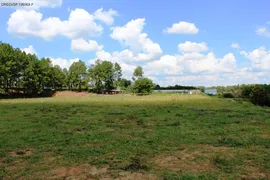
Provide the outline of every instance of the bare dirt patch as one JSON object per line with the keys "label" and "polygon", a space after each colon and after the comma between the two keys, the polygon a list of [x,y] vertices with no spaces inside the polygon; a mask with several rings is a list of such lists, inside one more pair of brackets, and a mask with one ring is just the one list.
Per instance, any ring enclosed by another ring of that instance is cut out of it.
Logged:
{"label": "bare dirt patch", "polygon": [[214,155],[218,152],[219,153],[225,153],[228,155],[232,153],[231,149],[226,147],[215,147],[207,145],[200,145],[192,149],[185,148],[184,147],[182,151],[173,152],[169,153],[163,153],[154,157],[150,162],[154,163],[156,166],[153,168],[160,169],[168,169],[174,171],[184,171],[192,173],[194,173],[211,172],[216,170],[216,168],[213,164],[212,160]]}
{"label": "bare dirt patch", "polygon": [[9,155],[13,157],[20,157],[31,156],[33,154],[31,150],[15,150],[17,151],[10,152]]}
{"label": "bare dirt patch", "polygon": [[94,166],[90,166],[87,164],[83,164],[85,165],[81,165],[69,167],[61,167],[56,169],[52,171],[53,176],[49,179],[96,179],[97,177],[102,178],[110,177],[109,176],[108,171],[108,167],[97,168]]}
{"label": "bare dirt patch", "polygon": [[256,120],[250,120],[247,122],[254,123],[258,123],[260,121]]}
{"label": "bare dirt patch", "polygon": [[54,97],[85,97],[89,96],[89,93],[87,92],[81,92],[67,91],[57,91],[54,95]]}
{"label": "bare dirt patch", "polygon": [[[102,167],[98,168],[94,166],[91,166],[87,164],[83,164],[85,165],[81,165],[69,167],[61,167],[54,170],[50,173],[54,176],[48,179],[97,179],[108,180],[112,179],[121,180],[135,180],[139,179],[152,180],[156,180],[158,179],[155,175],[151,174],[147,174],[136,172],[128,172],[109,170],[109,167],[107,166]],[[112,174],[117,175],[114,179],[112,176]]]}
{"label": "bare dirt patch", "polygon": [[243,180],[251,180],[264,179],[268,177],[263,173],[255,173],[257,172],[253,173],[255,172],[251,173],[247,175],[242,175],[241,178]]}
{"label": "bare dirt patch", "polygon": [[141,179],[146,180],[157,180],[158,178],[154,175],[150,174],[146,174],[134,172],[120,172],[119,175],[122,176],[115,179],[120,180],[137,180]]}

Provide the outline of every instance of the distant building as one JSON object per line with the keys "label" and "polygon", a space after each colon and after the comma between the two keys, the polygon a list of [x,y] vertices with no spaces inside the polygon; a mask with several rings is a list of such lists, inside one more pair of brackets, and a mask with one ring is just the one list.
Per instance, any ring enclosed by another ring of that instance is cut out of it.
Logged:
{"label": "distant building", "polygon": [[188,94],[201,94],[202,93],[201,90],[188,90]]}

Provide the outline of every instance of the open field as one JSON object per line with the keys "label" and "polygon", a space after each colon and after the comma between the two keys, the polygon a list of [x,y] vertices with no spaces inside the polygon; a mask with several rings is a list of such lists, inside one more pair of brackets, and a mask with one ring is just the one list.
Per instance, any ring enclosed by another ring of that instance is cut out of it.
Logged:
{"label": "open field", "polygon": [[104,95],[90,95],[85,97],[81,96],[73,97],[57,97],[53,98],[0,100],[0,178],[9,179],[242,179],[270,179],[270,108],[266,108],[255,106],[247,102],[241,102],[198,95],[159,95],[141,96],[119,95],[108,96]]}

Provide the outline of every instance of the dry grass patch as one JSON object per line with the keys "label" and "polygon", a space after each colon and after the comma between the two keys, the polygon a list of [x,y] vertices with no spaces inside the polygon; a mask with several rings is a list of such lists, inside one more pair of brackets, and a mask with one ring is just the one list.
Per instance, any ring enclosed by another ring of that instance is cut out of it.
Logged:
{"label": "dry grass patch", "polygon": [[31,156],[33,154],[31,150],[27,149],[28,150],[17,150],[9,153],[10,156],[13,157],[20,157]]}
{"label": "dry grass patch", "polygon": [[108,167],[96,168],[95,166],[91,166],[87,164],[83,164],[85,165],[79,165],[68,167],[61,167],[51,171],[52,177],[48,178],[51,179],[96,179],[109,178],[110,176],[108,171]]}
{"label": "dry grass patch", "polygon": [[89,95],[89,93],[87,92],[80,92],[66,91],[59,91],[55,93],[54,96],[55,97],[88,97]]}
{"label": "dry grass patch", "polygon": [[216,171],[216,167],[213,163],[213,157],[218,153],[229,155],[233,153],[233,151],[231,148],[223,147],[217,147],[206,145],[197,145],[199,146],[191,147],[187,147],[183,148],[183,150],[175,152],[165,153],[163,153],[154,157],[150,162],[155,164],[154,169],[168,169],[174,171],[182,171],[192,173],[196,173],[211,172]]}
{"label": "dry grass patch", "polygon": [[156,180],[158,179],[157,176],[156,176],[152,174],[146,174],[134,172],[121,172],[119,173],[120,177],[116,178],[116,180],[140,180],[138,179],[145,180]]}

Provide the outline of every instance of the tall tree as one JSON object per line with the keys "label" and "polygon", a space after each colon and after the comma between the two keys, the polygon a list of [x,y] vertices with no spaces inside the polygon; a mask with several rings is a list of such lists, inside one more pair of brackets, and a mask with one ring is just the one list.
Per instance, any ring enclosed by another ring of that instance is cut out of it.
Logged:
{"label": "tall tree", "polygon": [[75,62],[70,66],[69,71],[69,79],[71,86],[71,88],[75,88],[79,90],[81,90],[83,85],[86,85],[85,78],[86,80],[86,72],[87,68],[84,62],[80,60],[77,62]]}
{"label": "tall tree", "polygon": [[134,71],[133,76],[132,80],[133,78],[134,82],[136,79],[143,78],[143,74],[144,74],[143,70],[141,66],[137,66]]}
{"label": "tall tree", "polygon": [[24,88],[24,92],[28,94],[37,95],[42,92],[43,88],[42,79],[42,74],[40,74],[40,62],[36,56],[34,55],[28,54],[28,64],[26,68],[25,68],[23,72],[22,85]]}
{"label": "tall tree", "polygon": [[53,88],[62,89],[63,85],[64,87],[65,81],[65,75],[61,68],[59,68],[61,67],[57,65],[53,67],[52,68],[52,86]]}
{"label": "tall tree", "polygon": [[0,75],[2,82],[2,87],[7,90],[10,86],[11,82],[10,83],[12,76],[12,72],[15,73],[12,68],[12,67],[16,66],[16,60],[14,54],[14,50],[12,46],[8,44],[0,42]]}
{"label": "tall tree", "polygon": [[51,88],[53,85],[53,79],[52,75],[53,71],[53,65],[51,64],[51,60],[48,58],[42,58],[40,61],[40,76],[41,74],[40,81],[41,86],[42,84],[43,89],[46,88]]}
{"label": "tall tree", "polygon": [[91,65],[89,69],[89,74],[90,78],[94,85],[94,90],[98,92],[102,91],[100,90],[104,90],[108,91],[114,89],[116,85],[116,82],[119,81],[122,75],[121,66],[117,63],[114,64],[108,61],[105,61],[97,60],[94,65]]}

